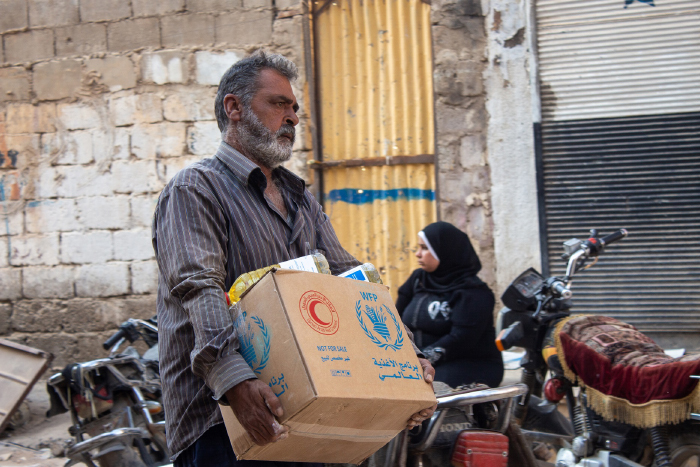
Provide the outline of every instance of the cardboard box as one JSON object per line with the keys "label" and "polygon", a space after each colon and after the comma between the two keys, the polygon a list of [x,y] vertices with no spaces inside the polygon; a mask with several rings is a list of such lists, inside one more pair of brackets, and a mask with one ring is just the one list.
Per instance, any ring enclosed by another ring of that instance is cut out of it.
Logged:
{"label": "cardboard box", "polygon": [[278,421],[290,429],[288,439],[262,446],[254,444],[229,407],[221,408],[234,451],[240,459],[337,463],[359,463],[383,446],[404,429],[411,415],[435,404],[436,400],[430,385],[424,381],[420,364],[386,287],[382,285],[301,271],[277,270],[265,276],[243,296],[235,313],[236,328],[241,342],[240,352],[261,380],[268,383],[283,404],[284,416]]}

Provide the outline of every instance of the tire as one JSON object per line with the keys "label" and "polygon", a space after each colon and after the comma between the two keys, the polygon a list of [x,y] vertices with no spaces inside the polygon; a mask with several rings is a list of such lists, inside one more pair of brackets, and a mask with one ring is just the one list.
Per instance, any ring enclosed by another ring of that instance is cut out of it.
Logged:
{"label": "tire", "polygon": [[672,466],[675,467],[700,467],[700,429],[696,428],[691,431],[673,433],[669,440],[669,444]]}

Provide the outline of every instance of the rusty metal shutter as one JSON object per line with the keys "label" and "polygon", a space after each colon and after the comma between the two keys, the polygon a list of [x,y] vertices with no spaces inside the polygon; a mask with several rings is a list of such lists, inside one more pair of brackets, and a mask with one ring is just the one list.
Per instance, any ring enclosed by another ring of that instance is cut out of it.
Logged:
{"label": "rusty metal shutter", "polygon": [[604,234],[621,227],[628,228],[631,236],[609,249],[597,265],[580,275],[574,285],[576,313],[603,313],[625,320],[648,332],[700,332],[700,3],[693,0],[592,0],[584,2],[567,0],[538,0],[536,5],[542,123],[537,127],[543,237],[547,240],[543,261],[552,273],[562,274],[561,244],[566,238],[585,236],[589,228],[599,228]]}
{"label": "rusty metal shutter", "polygon": [[323,204],[344,247],[359,260],[372,262],[380,270],[395,299],[398,288],[418,265],[412,253],[418,231],[436,219],[435,199],[434,130],[430,5],[420,0],[328,0],[314,3],[313,11],[315,56],[320,138],[316,143],[320,148],[319,160],[312,165],[322,173]]}

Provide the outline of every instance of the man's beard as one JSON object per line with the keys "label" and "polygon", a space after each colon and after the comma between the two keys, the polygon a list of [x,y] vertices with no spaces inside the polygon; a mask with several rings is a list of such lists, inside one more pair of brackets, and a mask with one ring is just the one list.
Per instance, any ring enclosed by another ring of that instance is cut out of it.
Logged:
{"label": "man's beard", "polygon": [[[292,154],[292,148],[295,138],[295,128],[290,124],[284,124],[275,134],[271,131],[262,123],[251,109],[247,108],[242,112],[240,123],[237,126],[237,134],[238,140],[245,154],[258,163],[268,168],[273,169],[277,167],[282,163],[290,159]],[[291,141],[280,142],[279,139],[283,135],[291,135]]]}

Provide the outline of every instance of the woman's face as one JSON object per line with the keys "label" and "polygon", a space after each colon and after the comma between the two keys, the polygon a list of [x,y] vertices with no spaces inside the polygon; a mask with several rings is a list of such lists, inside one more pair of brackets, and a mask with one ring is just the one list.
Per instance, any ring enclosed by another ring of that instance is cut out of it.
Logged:
{"label": "woman's face", "polygon": [[439,265],[439,260],[434,257],[430,252],[427,246],[423,240],[419,236],[418,241],[418,248],[415,254],[416,258],[418,259],[418,263],[421,268],[427,272],[430,273],[435,271]]}

